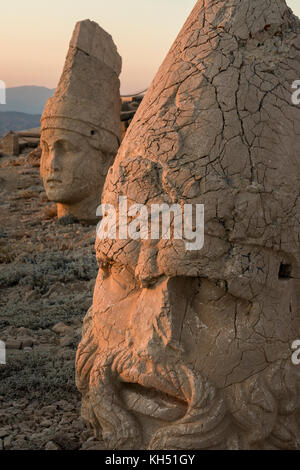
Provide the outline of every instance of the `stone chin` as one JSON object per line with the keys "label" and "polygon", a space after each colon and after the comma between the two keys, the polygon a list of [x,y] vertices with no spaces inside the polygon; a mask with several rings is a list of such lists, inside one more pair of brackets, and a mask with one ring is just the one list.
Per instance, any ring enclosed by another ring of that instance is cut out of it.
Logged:
{"label": "stone chin", "polygon": [[48,187],[47,184],[44,183],[45,190],[46,192],[47,198],[51,201],[58,203],[62,201],[63,202],[69,202],[67,201],[63,201],[64,193],[57,189],[51,188]]}
{"label": "stone chin", "polygon": [[46,194],[49,200],[57,203],[69,205],[78,204],[89,196],[89,194],[85,194],[84,196],[80,197],[80,195],[74,193],[69,191],[68,189],[62,188],[56,188],[50,187],[49,189],[49,186],[45,185]]}

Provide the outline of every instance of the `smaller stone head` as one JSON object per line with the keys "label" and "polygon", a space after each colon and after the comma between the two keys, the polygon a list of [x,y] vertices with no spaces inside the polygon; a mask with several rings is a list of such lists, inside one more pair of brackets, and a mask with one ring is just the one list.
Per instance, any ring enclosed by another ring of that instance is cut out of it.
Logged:
{"label": "smaller stone head", "polygon": [[111,37],[94,22],[87,20],[76,24],[62,76],[54,96],[47,101],[41,121],[41,146],[42,150],[41,167],[41,175],[47,195],[50,200],[58,203],[58,218],[69,214],[79,220],[92,222],[96,221],[96,209],[99,203],[106,174],[116,155],[121,139],[119,75],[121,70],[121,59]]}

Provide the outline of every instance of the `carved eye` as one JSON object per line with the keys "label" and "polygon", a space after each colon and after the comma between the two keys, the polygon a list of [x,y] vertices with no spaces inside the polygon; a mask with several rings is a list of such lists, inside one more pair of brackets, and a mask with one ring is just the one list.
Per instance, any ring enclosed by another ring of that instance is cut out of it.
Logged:
{"label": "carved eye", "polygon": [[279,280],[284,280],[291,279],[292,271],[292,265],[288,264],[281,263],[279,270],[279,272],[278,276]]}
{"label": "carved eye", "polygon": [[66,140],[60,140],[56,142],[55,146],[58,151],[65,153],[71,153],[75,151],[75,149],[71,142],[70,142]]}
{"label": "carved eye", "polygon": [[93,130],[90,131],[91,136],[94,136],[95,135],[95,131]]}

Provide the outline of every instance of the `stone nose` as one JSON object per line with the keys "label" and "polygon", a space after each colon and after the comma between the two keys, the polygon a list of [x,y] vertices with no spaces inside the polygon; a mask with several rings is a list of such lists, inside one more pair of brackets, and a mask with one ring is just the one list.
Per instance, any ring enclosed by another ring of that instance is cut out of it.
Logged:
{"label": "stone nose", "polygon": [[50,150],[49,164],[49,168],[52,172],[59,171],[61,168],[59,155],[57,149],[54,148]]}
{"label": "stone nose", "polygon": [[167,347],[181,354],[185,347],[181,340],[181,334],[187,313],[191,305],[195,291],[194,278],[173,277],[175,278],[165,277],[157,281],[155,285],[143,289],[140,294],[137,302],[132,312],[131,319],[130,335],[135,346],[140,354],[156,354],[160,355],[162,351],[161,347]]}
{"label": "stone nose", "polygon": [[155,283],[157,279],[164,274],[159,270],[157,262],[158,249],[157,245],[157,241],[153,240],[146,240],[141,243],[139,258],[135,271],[136,280],[137,278],[145,288]]}

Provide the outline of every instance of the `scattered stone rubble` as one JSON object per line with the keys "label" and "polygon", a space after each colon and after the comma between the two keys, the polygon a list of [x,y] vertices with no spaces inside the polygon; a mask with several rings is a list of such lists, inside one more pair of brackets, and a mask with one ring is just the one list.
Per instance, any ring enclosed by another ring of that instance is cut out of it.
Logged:
{"label": "scattered stone rubble", "polygon": [[91,303],[97,268],[94,252],[95,233],[94,228],[57,220],[55,205],[48,201],[39,176],[39,151],[28,148],[18,157],[7,156],[0,158],[0,339],[6,343],[7,353],[7,366],[0,365],[0,449],[46,449],[50,450],[102,448],[102,444],[94,441],[93,434],[80,417],[80,397],[75,386],[74,372],[75,352],[80,336],[82,318]]}

